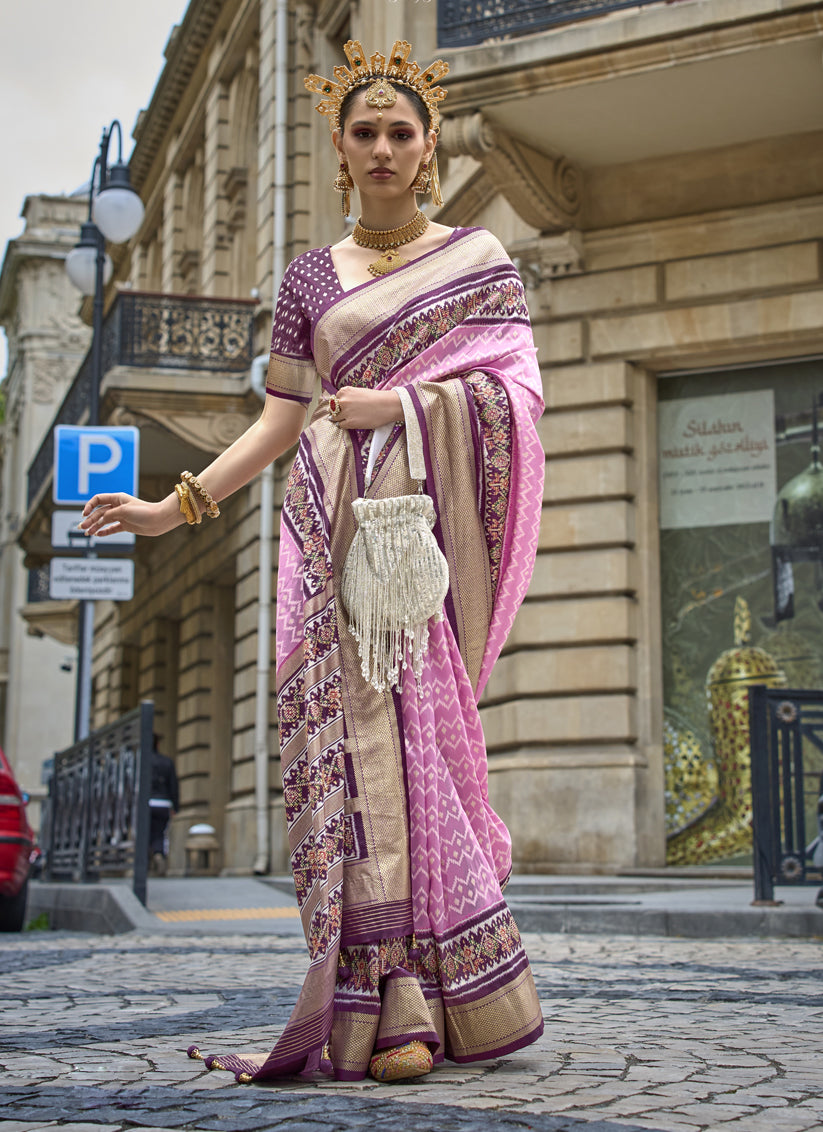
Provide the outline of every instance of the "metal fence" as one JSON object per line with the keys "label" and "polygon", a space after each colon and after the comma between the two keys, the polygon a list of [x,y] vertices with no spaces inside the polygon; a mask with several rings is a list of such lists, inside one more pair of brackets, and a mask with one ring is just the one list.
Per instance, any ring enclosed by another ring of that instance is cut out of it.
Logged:
{"label": "metal fence", "polygon": [[750,690],[754,871],[755,901],[773,902],[775,885],[823,885],[823,842],[821,836],[823,797],[823,691],[793,690],[755,685]]}
{"label": "metal fence", "polygon": [[[250,300],[207,299],[129,291],[118,294],[103,324],[101,349],[103,376],[115,366],[216,372],[230,374],[247,372],[253,359],[255,302]],[[82,363],[43,441],[28,470],[27,503],[31,506],[52,468],[54,457],[54,430],[57,425],[81,424],[90,401],[92,374],[91,350]]]}
{"label": "metal fence", "polygon": [[107,876],[132,874],[134,895],[145,905],[148,867],[153,704],[146,700],[139,707],[116,722],[92,733],[88,738],[56,754],[49,789],[45,871],[48,879],[82,882]]}
{"label": "metal fence", "polygon": [[552,26],[608,13],[616,10],[639,7],[654,3],[661,4],[661,0],[563,0],[438,0],[438,48],[446,48],[473,45],[489,40],[506,39],[534,33]]}

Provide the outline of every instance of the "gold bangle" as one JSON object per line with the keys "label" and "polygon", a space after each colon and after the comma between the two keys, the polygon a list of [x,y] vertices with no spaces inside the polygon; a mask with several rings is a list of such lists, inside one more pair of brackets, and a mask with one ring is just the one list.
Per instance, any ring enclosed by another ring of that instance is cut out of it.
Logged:
{"label": "gold bangle", "polygon": [[194,525],[197,521],[191,509],[191,504],[187,493],[183,484],[175,484],[175,491],[179,500],[179,509],[185,520],[188,525]]}
{"label": "gold bangle", "polygon": [[176,484],[175,489],[180,500],[180,510],[186,520],[188,525],[195,525],[201,521],[199,510],[195,505],[191,493],[184,484]]}
{"label": "gold bangle", "polygon": [[196,498],[188,484],[184,483],[175,484],[175,490],[180,501],[180,510],[189,525],[201,524],[202,516]]}
{"label": "gold bangle", "polygon": [[209,516],[216,518],[220,514],[218,505],[209,492],[203,487],[198,478],[188,471],[181,472],[181,480],[186,483],[198,493],[205,504]]}
{"label": "gold bangle", "polygon": [[187,482],[183,482],[181,485],[186,494],[192,512],[195,517],[195,523],[199,525],[202,521],[202,513],[197,499],[191,487]]}
{"label": "gold bangle", "polygon": [[206,508],[206,512],[210,518],[217,518],[220,514],[219,506],[209,492],[203,487],[198,478],[188,471],[181,472],[181,480],[195,490],[204,502]]}

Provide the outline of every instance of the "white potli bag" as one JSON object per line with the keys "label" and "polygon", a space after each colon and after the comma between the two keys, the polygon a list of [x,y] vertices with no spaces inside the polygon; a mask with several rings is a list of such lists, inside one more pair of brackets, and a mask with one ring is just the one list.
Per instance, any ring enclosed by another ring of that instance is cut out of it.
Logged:
{"label": "white potli bag", "polygon": [[432,532],[436,519],[432,497],[423,493],[425,465],[420,427],[408,391],[399,389],[405,420],[410,476],[418,482],[418,494],[380,499],[357,498],[351,504],[358,525],[342,573],[342,599],[349,616],[349,630],[358,642],[363,678],[381,693],[389,686],[401,691],[403,674],[410,667],[416,679],[420,677],[429,641],[428,619],[443,620],[443,603],[449,588],[448,564]]}

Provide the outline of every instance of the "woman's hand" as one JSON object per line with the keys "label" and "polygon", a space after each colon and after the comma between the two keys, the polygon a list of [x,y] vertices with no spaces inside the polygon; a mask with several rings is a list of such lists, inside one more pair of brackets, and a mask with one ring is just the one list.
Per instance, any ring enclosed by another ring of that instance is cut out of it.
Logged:
{"label": "woman's hand", "polygon": [[345,429],[372,430],[386,424],[403,420],[403,410],[399,395],[393,390],[374,390],[355,387],[343,387],[333,395],[339,409],[339,415],[329,414],[334,424]]}
{"label": "woman's hand", "polygon": [[[267,396],[261,416],[227,449],[197,475],[201,484],[218,503],[238,490],[298,441],[305,418],[305,408],[302,404]],[[97,494],[86,503],[80,527],[86,534],[101,537],[125,531],[144,536],[159,536],[185,523],[177,493],[173,491],[159,503],[150,503],[125,493]],[[203,513],[202,499],[198,499],[198,506]]]}
{"label": "woman's hand", "polygon": [[156,536],[167,532],[185,521],[180,513],[175,493],[158,503],[151,503],[124,493],[94,495],[86,504],[83,513],[84,517],[79,526],[88,535],[103,537],[124,531],[146,536]]}

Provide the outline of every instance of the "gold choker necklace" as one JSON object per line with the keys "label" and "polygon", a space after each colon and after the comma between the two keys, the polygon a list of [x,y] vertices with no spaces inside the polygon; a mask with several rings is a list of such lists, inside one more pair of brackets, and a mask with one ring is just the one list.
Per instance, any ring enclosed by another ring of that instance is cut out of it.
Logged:
{"label": "gold choker necklace", "polygon": [[424,233],[429,225],[428,217],[419,208],[414,217],[407,223],[397,228],[385,230],[373,230],[364,228],[358,219],[352,233],[352,238],[357,245],[378,250],[383,253],[379,259],[368,265],[369,272],[375,276],[380,276],[404,265],[409,261],[403,258],[396,249],[416,239]]}

